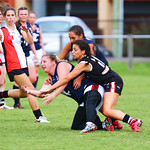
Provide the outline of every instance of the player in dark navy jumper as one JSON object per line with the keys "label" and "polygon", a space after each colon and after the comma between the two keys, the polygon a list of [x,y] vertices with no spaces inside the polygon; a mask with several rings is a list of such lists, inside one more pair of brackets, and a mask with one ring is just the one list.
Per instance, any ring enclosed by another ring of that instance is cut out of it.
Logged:
{"label": "player in dark navy jumper", "polygon": [[[72,98],[77,102],[79,107],[78,108],[75,115],[72,126],[71,128],[77,130],[82,130],[81,133],[85,133],[94,130],[98,127],[98,129],[102,129],[102,124],[100,121],[99,117],[97,116],[97,112],[102,105],[104,91],[103,87],[94,82],[89,79],[83,79],[80,88],[76,89],[74,89],[73,85],[73,81],[74,81],[76,77],[75,78],[71,80],[66,84],[63,86],[56,89],[52,94],[48,94],[44,100],[46,100],[43,104],[47,105],[57,96],[62,92],[64,94]],[[50,74],[51,78],[51,83],[54,84],[60,79],[66,76],[70,72],[74,69],[73,65],[65,61],[62,61],[58,62],[55,55],[49,54],[47,54],[42,57],[42,67],[44,71],[44,72],[48,73],[48,77]],[[107,119],[103,124],[103,125],[108,131],[112,131],[115,129],[114,128],[111,122],[107,122]],[[47,81],[43,86],[41,90],[42,91],[49,88],[50,84],[47,84]],[[31,93],[37,96],[40,91],[33,91],[29,90],[28,93]],[[85,126],[86,123],[86,128]]]}
{"label": "player in dark navy jumper", "polygon": [[61,59],[64,59],[71,50],[72,52],[72,45],[74,41],[78,40],[82,40],[87,41],[88,45],[89,43],[90,49],[91,54],[95,56],[104,62],[108,65],[108,62],[103,54],[98,48],[95,42],[91,40],[86,38],[84,32],[83,28],[82,27],[78,25],[76,25],[72,26],[69,30],[69,34],[70,42],[69,41],[61,52],[58,57]]}
{"label": "player in dark navy jumper", "polygon": [[139,119],[135,119],[124,113],[119,110],[114,109],[122,90],[123,86],[123,82],[120,76],[109,67],[103,62],[95,57],[90,53],[90,48],[87,42],[82,40],[78,40],[73,43],[73,50],[72,52],[73,58],[78,60],[80,62],[76,66],[72,72],[71,72],[65,77],[61,79],[49,88],[49,90],[44,92],[41,92],[41,95],[48,93],[57,88],[69,82],[70,80],[78,75],[83,72],[86,76],[104,87],[105,91],[103,101],[103,106],[102,110],[104,115],[108,117],[114,118],[122,121],[130,125],[131,128],[133,132],[139,132],[140,126],[142,125],[143,121]]}
{"label": "player in dark navy jumper", "polygon": [[[21,35],[21,45],[25,54],[27,61],[29,73],[29,78],[32,84],[34,84],[36,81],[36,72],[35,68],[34,63],[31,58],[30,55],[30,53],[31,49],[34,53],[36,61],[37,60],[37,56],[34,44],[34,42],[31,44],[27,43]],[[31,36],[32,34],[32,30],[31,26],[29,22],[27,22],[28,18],[29,11],[28,10],[26,7],[20,7],[18,10],[18,18],[20,18],[16,22],[17,29],[22,36],[22,34],[20,28],[22,25],[27,27],[30,32]],[[14,104],[14,108],[18,108],[22,109],[23,107],[21,106],[20,99],[18,98],[14,98],[15,103]],[[13,89],[17,89],[19,88],[17,84],[16,83],[13,85]]]}
{"label": "player in dark navy jumper", "polygon": [[38,60],[36,63],[34,60],[34,55],[32,51],[30,51],[30,53],[31,57],[34,62],[36,71],[36,82],[34,83],[34,87],[36,87],[38,80],[39,73],[37,72],[39,72],[39,68],[41,64],[41,61],[42,57],[45,53],[44,47],[44,43],[42,37],[42,32],[40,27],[36,22],[35,24],[36,19],[36,15],[35,12],[30,12],[29,14],[29,18],[28,20],[31,26],[33,35],[33,39],[36,50],[37,55],[38,59]]}

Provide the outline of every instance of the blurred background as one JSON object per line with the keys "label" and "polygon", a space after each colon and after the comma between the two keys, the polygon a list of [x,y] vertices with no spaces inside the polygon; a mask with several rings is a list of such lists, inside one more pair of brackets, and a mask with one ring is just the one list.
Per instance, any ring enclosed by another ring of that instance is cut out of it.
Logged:
{"label": "blurred background", "polygon": [[[105,56],[119,58],[132,56],[137,57],[150,57],[150,0],[0,0],[0,4],[5,2],[8,3],[17,10],[20,7],[24,6],[33,11],[37,13],[37,19],[46,16],[75,16],[81,19],[89,28],[92,32],[92,34],[89,38],[93,39],[97,43],[101,50],[105,55]],[[64,45],[60,44],[59,48],[62,49]],[[59,42],[63,42],[62,41],[61,36]],[[84,29],[85,31],[89,29]]]}

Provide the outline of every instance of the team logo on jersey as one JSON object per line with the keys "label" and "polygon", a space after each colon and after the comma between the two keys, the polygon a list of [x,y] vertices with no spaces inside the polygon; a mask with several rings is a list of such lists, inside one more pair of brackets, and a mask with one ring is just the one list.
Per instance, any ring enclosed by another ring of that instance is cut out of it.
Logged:
{"label": "team logo on jersey", "polygon": [[64,89],[62,92],[62,94],[69,96],[71,96],[71,94],[69,90],[65,91]]}
{"label": "team logo on jersey", "polygon": [[14,39],[13,35],[9,35],[8,38],[10,40],[14,40]]}
{"label": "team logo on jersey", "polygon": [[120,86],[117,86],[118,89],[120,89]]}

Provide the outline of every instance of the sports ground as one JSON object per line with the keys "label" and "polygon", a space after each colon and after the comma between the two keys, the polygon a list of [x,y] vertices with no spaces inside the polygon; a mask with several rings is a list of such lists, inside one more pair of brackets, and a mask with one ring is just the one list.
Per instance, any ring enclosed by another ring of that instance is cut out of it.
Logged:
{"label": "sports ground", "polygon": [[[120,74],[124,81],[124,86],[122,94],[119,98],[116,108],[126,113],[135,118],[142,119],[144,123],[138,133],[134,133],[128,125],[122,122],[123,130],[119,131],[115,130],[114,132],[101,131],[97,131],[84,134],[81,134],[80,131],[74,131],[70,129],[73,117],[76,110],[77,106],[76,102],[69,98],[63,95],[60,95],[47,106],[42,105],[42,99],[38,99],[40,107],[45,116],[52,123],[40,123],[34,123],[35,118],[29,106],[27,99],[21,99],[21,102],[25,109],[4,110],[0,110],[0,150],[149,150],[150,148],[150,109],[149,111],[150,103],[150,62],[135,62],[133,65],[133,71],[128,70],[128,63],[123,61],[124,62],[118,62],[110,61],[110,67],[118,73]],[[41,89],[40,88],[45,79],[46,75],[40,68],[40,75],[37,89]],[[7,98],[9,99],[5,99],[8,106],[12,106],[13,102],[12,98]],[[11,89],[13,84],[8,81],[8,78],[6,84],[6,89]],[[102,121],[106,118],[99,113],[98,113]]]}

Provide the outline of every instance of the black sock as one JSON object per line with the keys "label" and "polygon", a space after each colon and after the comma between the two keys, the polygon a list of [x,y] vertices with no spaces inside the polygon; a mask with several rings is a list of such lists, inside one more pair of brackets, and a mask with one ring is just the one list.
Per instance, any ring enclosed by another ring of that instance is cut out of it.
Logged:
{"label": "black sock", "polygon": [[5,98],[10,97],[8,95],[8,91],[2,91],[4,92],[0,92],[0,98]]}
{"label": "black sock", "polygon": [[19,100],[21,99],[17,98],[13,98],[14,100],[14,107],[17,107],[19,104]]}
{"label": "black sock", "polygon": [[130,117],[128,114],[126,114],[123,119],[123,122],[128,123],[128,121]]}
{"label": "black sock", "polygon": [[33,82],[33,86],[36,88],[38,80],[38,75],[34,84]]}
{"label": "black sock", "polygon": [[[18,98],[13,98],[15,103],[14,102],[14,107],[18,106],[19,102],[20,99]],[[13,84],[13,89],[19,89],[19,87],[14,85]]]}
{"label": "black sock", "polygon": [[40,109],[33,111],[34,114],[37,120],[41,115],[42,117],[42,114],[40,110]]}

